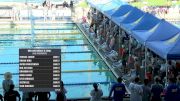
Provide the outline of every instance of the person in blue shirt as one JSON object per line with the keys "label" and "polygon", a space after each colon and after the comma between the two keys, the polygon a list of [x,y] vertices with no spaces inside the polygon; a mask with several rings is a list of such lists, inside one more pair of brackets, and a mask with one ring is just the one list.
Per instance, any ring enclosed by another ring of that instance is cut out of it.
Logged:
{"label": "person in blue shirt", "polygon": [[169,78],[169,85],[167,86],[164,100],[167,101],[180,101],[180,90],[176,83],[176,79],[174,78]]}
{"label": "person in blue shirt", "polygon": [[176,83],[180,90],[180,75],[178,75],[177,78],[177,83]]}
{"label": "person in blue shirt", "polygon": [[122,82],[122,78],[120,76],[118,79],[118,83],[114,84],[111,89],[109,95],[109,99],[111,97],[112,93],[114,93],[113,96],[113,101],[123,101],[123,97],[125,96],[125,92],[126,92],[125,86]]}
{"label": "person in blue shirt", "polygon": [[161,96],[162,91],[163,93],[163,86],[164,85],[160,84],[160,79],[157,75],[155,78],[155,82],[156,83],[152,84],[151,89],[151,101],[162,101]]}

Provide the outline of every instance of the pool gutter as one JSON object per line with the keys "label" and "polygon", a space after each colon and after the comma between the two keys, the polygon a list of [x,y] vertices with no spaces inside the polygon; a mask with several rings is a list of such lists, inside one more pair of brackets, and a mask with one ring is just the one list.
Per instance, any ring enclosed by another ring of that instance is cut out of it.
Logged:
{"label": "pool gutter", "polygon": [[112,68],[110,64],[108,63],[104,57],[97,48],[94,44],[86,34],[86,33],[82,28],[80,24],[81,23],[76,23],[78,27],[85,37],[86,37],[90,44],[91,44],[98,54],[103,60],[111,71],[112,71],[115,77],[118,78],[119,77],[117,73],[116,75],[116,73]]}
{"label": "pool gutter", "polygon": [[[112,67],[107,61],[97,48],[87,35],[86,33],[88,33],[84,31],[81,25],[81,24],[76,22],[77,26],[84,36],[86,37],[90,44],[91,44],[98,54],[103,60],[108,67],[116,78],[120,77],[122,75],[118,75],[115,70],[115,69],[112,68]],[[127,86],[125,86],[127,93],[127,94],[131,94]]]}

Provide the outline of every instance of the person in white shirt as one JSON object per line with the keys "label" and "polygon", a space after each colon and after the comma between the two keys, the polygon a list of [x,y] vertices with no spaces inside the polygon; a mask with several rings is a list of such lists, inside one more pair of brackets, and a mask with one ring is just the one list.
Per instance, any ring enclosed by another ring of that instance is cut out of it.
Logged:
{"label": "person in white shirt", "polygon": [[135,80],[135,82],[131,82],[129,86],[129,89],[131,93],[130,96],[130,101],[142,101],[142,97],[143,91],[142,86],[138,84],[139,80],[139,77],[136,77]]}
{"label": "person in white shirt", "polygon": [[96,83],[93,84],[94,89],[92,90],[91,90],[90,94],[91,96],[90,101],[101,101],[101,97],[103,96],[103,93],[101,89],[99,87],[98,89],[98,84]]}

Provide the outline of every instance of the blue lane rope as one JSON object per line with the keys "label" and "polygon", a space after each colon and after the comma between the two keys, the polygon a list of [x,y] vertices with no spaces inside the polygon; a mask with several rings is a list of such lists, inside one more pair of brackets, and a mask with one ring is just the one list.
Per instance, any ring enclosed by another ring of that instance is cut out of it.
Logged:
{"label": "blue lane rope", "polygon": [[22,35],[26,36],[27,35],[28,36],[32,34],[0,34],[0,36],[13,36],[18,35]]}
{"label": "blue lane rope", "polygon": [[94,82],[82,83],[65,83],[65,85],[92,85],[93,83],[102,84],[108,84],[112,83],[112,84],[117,82],[110,82],[104,81],[106,82]]}
{"label": "blue lane rope", "polygon": [[80,44],[72,45],[74,44],[71,44],[67,45],[35,45],[35,47],[45,47],[58,46],[88,46],[88,44]]}
{"label": "blue lane rope", "polygon": [[[53,33],[36,33],[37,36],[44,35],[58,35],[56,36],[63,35],[79,35],[81,33],[76,32],[78,33],[66,33],[62,32],[64,33],[51,34]],[[32,34],[6,34],[2,33],[4,34],[0,34],[0,36],[10,36],[21,35],[25,35],[23,36],[27,35],[28,36]]]}
{"label": "blue lane rope", "polygon": [[42,29],[44,28],[39,29],[41,28],[37,28],[34,30],[74,30],[75,31],[79,29],[68,28],[70,29],[65,28],[67,29],[57,28],[50,28]]}
{"label": "blue lane rope", "polygon": [[77,52],[60,52],[64,54],[69,53],[93,53],[93,51],[81,51]]}
{"label": "blue lane rope", "polygon": [[0,39],[0,41],[32,41],[29,39],[23,39],[19,40],[15,39],[11,40],[13,39],[8,40]]}
{"label": "blue lane rope", "polygon": [[[63,60],[60,62],[91,62],[100,61],[104,61],[102,60]],[[0,65],[5,64],[19,64],[19,62],[1,62]]]}
{"label": "blue lane rope", "polygon": [[[85,40],[82,38],[61,38],[59,39],[36,39],[33,41],[38,41],[41,40],[39,41],[50,40]],[[8,39],[10,40],[4,39],[0,39],[0,41],[31,41],[31,39],[23,39],[19,40],[15,39]]]}

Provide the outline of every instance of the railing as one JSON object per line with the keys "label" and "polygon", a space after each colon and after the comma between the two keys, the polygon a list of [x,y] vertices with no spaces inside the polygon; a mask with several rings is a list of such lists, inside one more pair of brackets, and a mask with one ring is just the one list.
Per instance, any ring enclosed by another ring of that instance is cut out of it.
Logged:
{"label": "railing", "polygon": [[[61,18],[69,16],[71,16],[71,10],[69,9],[53,9],[49,10],[44,8],[45,9],[32,9],[32,15],[33,15],[37,18],[41,18],[48,19],[50,18],[54,20],[55,18],[56,17]],[[24,18],[30,18],[29,11],[28,9],[17,9],[19,10],[11,9],[0,9],[0,18],[10,18],[14,20],[22,20]]]}

